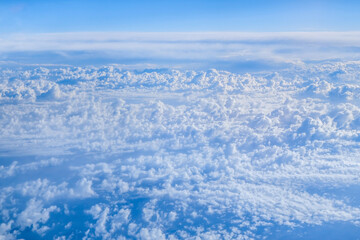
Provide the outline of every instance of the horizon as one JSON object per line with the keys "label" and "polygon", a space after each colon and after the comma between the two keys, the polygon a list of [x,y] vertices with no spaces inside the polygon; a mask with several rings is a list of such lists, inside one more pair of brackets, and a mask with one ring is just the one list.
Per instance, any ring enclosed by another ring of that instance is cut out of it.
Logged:
{"label": "horizon", "polygon": [[0,65],[50,64],[87,65],[97,65],[120,64],[130,67],[151,66],[155,68],[174,68],[200,70],[215,68],[222,70],[239,72],[254,71],[269,71],[287,68],[310,62],[317,62],[332,61],[341,59],[345,61],[354,61],[360,58],[360,31],[353,32],[81,32],[10,34],[1,38],[0,47],[2,54],[0,58]]}

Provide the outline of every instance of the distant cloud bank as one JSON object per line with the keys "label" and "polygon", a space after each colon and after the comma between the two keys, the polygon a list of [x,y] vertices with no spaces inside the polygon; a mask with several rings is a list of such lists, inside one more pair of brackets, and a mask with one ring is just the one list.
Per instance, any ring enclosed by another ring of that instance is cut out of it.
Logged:
{"label": "distant cloud bank", "polygon": [[357,60],[360,55],[360,32],[295,32],[265,33],[227,32],[201,33],[197,32],[191,33],[120,33],[110,32],[104,33],[98,32],[86,33],[15,34],[0,38],[1,63],[6,64],[12,63],[21,64],[41,64],[45,63],[78,65],[87,64],[127,64],[144,65],[151,64],[157,67],[167,67],[190,68],[196,69],[218,67],[228,70],[250,69],[250,71],[271,69],[299,64],[310,61],[327,61],[336,59],[349,60]]}

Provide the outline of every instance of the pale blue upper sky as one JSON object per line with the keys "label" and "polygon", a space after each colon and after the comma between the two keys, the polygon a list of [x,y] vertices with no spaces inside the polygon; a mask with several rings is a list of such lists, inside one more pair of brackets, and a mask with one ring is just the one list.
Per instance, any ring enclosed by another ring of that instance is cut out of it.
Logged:
{"label": "pale blue upper sky", "polygon": [[100,1],[90,0],[0,0],[0,33],[33,33],[56,32],[113,31],[149,32],[206,31],[251,31],[258,32],[289,31],[360,31],[360,1],[356,0],[243,0],[162,0],[129,0],[125,1],[105,0]]}

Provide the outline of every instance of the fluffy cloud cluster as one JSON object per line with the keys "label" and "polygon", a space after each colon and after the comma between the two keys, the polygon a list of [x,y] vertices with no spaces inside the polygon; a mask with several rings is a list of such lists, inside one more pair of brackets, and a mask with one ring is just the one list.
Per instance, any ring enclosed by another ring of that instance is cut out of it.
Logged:
{"label": "fluffy cloud cluster", "polygon": [[0,235],[3,239],[27,238],[84,239],[217,239],[246,239],[283,236],[294,238],[302,236],[296,229],[320,229],[327,224],[338,223],[346,224],[350,228],[359,224],[360,215],[359,200],[355,190],[359,188],[360,163],[358,159],[360,136],[360,86],[356,81],[360,74],[360,64],[355,61],[301,66],[275,73],[239,74],[216,70],[202,71],[157,70],[129,71],[114,67],[29,67],[21,69],[1,69],[0,87],[0,176],[1,180],[0,203],[1,216]]}

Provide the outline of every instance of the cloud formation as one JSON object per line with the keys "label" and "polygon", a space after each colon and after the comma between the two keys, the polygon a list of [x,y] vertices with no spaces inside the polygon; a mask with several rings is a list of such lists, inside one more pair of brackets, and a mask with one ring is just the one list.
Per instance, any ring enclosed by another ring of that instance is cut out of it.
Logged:
{"label": "cloud formation", "polygon": [[77,65],[96,64],[124,64],[128,65],[141,64],[153,64],[159,67],[170,67],[198,69],[207,69],[213,67],[235,71],[242,68],[251,69],[249,71],[282,68],[310,61],[319,61],[339,59],[350,60],[358,59],[360,52],[360,32],[304,32],[272,33],[194,33],[76,33],[26,34],[10,35],[2,38],[0,44],[0,50],[3,54],[2,59],[3,63],[40,64],[73,64]]}
{"label": "cloud formation", "polygon": [[[1,217],[0,236],[5,239],[28,238],[35,236],[58,239],[115,239],[188,239],[205,238],[246,239],[276,236],[277,232],[294,239],[314,231],[323,231],[330,224],[339,224],[353,230],[348,233],[356,236],[360,217],[358,193],[360,169],[359,155],[360,111],[359,61],[343,61],[329,63],[304,64],[282,71],[251,74],[241,74],[218,70],[200,71],[165,69],[127,70],[113,65],[100,67],[30,66],[15,68],[3,67],[0,72],[0,159],[0,211]],[[332,231],[343,231],[335,226]]]}

